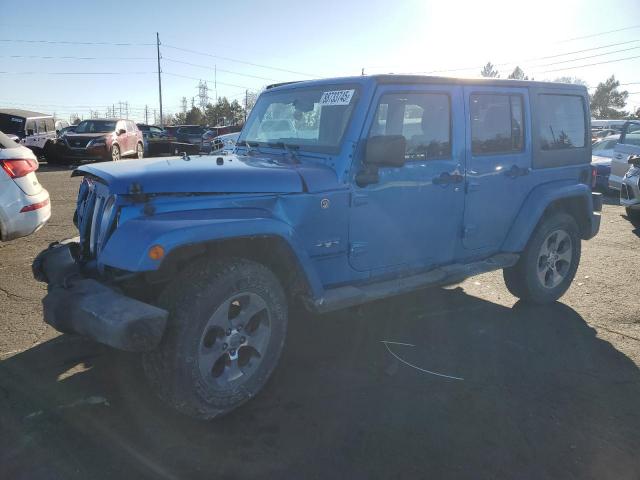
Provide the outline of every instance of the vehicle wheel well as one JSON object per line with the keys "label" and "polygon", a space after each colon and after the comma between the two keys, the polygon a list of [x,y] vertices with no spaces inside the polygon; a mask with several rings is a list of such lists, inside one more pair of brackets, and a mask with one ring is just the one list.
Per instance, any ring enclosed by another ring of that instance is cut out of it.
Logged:
{"label": "vehicle wheel well", "polygon": [[578,225],[580,232],[581,238],[588,238],[591,230],[591,220],[589,216],[589,208],[587,204],[587,199],[581,196],[575,196],[556,200],[547,206],[542,218],[546,217],[558,212],[565,212],[572,216]]}
{"label": "vehicle wheel well", "polygon": [[153,283],[166,281],[172,278],[188,264],[200,257],[238,257],[248,259],[264,265],[274,273],[291,299],[310,293],[310,288],[303,270],[291,248],[283,238],[273,235],[265,235],[221,240],[186,246],[173,250],[164,260],[159,270],[148,274],[148,281]]}

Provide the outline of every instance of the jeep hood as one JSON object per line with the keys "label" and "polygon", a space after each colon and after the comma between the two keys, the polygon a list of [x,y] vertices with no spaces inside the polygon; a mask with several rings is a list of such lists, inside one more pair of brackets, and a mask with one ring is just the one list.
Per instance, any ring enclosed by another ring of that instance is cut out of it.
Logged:
{"label": "jeep hood", "polygon": [[180,157],[164,157],[136,160],[125,160],[118,162],[107,162],[81,166],[73,172],[72,176],[85,175],[96,177],[109,185],[110,192],[116,194],[127,194],[137,191],[146,194],[179,193],[291,193],[336,188],[337,180],[334,170],[322,164],[309,165],[280,163],[274,159],[234,155],[217,156],[213,155],[192,155],[188,161]]}

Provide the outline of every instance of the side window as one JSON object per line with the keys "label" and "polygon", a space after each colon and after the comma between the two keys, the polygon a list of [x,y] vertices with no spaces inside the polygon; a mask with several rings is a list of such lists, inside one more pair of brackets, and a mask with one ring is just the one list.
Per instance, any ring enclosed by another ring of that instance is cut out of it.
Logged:
{"label": "side window", "polygon": [[49,118],[45,120],[46,130],[46,132],[54,132],[55,130],[55,122],[53,118]]}
{"label": "side window", "polygon": [[479,155],[521,152],[524,147],[524,140],[522,96],[518,95],[474,94],[470,96],[471,130],[472,138],[472,154]]}
{"label": "side window", "polygon": [[34,135],[36,132],[36,124],[35,120],[27,120],[26,125],[26,134],[29,135]]}
{"label": "side window", "polygon": [[584,103],[582,97],[573,95],[547,94],[539,94],[538,99],[538,114],[540,145],[542,150],[555,150],[575,148],[581,148],[585,146],[585,116]]}
{"label": "side window", "polygon": [[39,119],[36,121],[37,125],[37,131],[39,134],[43,134],[47,132],[47,128],[46,119]]}
{"label": "side window", "polygon": [[640,146],[640,124],[636,123],[631,123],[626,126],[623,135],[619,143],[629,144],[628,145]]}
{"label": "side window", "polygon": [[406,140],[406,149],[405,156],[407,160],[425,160],[451,158],[451,111],[449,95],[440,93],[395,93],[383,95],[379,102],[369,136],[390,135],[403,135]]}

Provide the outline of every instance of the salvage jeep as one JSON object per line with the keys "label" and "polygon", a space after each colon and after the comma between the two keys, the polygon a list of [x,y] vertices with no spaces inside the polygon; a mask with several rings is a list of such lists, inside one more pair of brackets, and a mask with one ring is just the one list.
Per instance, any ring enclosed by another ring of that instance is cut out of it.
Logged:
{"label": "salvage jeep", "polygon": [[82,178],[74,220],[80,236],[51,245],[34,260],[34,277],[49,284],[43,303],[45,321],[62,332],[77,333],[117,349],[140,352],[148,382],[164,402],[195,418],[209,419],[232,410],[258,393],[276,366],[286,338],[289,306],[296,300],[313,312],[323,313],[422,288],[454,284],[479,273],[502,269],[507,288],[516,297],[534,303],[554,302],[566,292],[576,273],[581,255],[581,241],[593,238],[600,226],[601,196],[591,191],[589,98],[584,86],[494,79],[474,80],[413,76],[388,75],[333,79],[272,85],[260,95],[241,133],[233,153],[219,156],[186,156],[84,165],[73,172]]}

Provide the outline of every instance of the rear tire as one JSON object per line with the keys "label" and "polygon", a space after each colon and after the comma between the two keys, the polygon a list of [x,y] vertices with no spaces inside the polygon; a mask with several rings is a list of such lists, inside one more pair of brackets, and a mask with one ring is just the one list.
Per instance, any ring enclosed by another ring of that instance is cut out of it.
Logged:
{"label": "rear tire", "polygon": [[632,209],[628,207],[625,208],[626,216],[630,219],[628,220],[636,221],[640,221],[640,210]]}
{"label": "rear tire", "polygon": [[138,143],[136,147],[136,158],[141,159],[144,157],[144,147],[142,143]]}
{"label": "rear tire", "polygon": [[508,290],[515,296],[523,300],[539,304],[545,304],[555,302],[566,292],[574,278],[579,264],[581,253],[581,241],[577,223],[571,215],[564,213],[557,213],[543,218],[534,231],[525,249],[515,266],[503,269],[503,276]]}
{"label": "rear tire", "polygon": [[220,260],[209,259],[193,262],[170,284],[162,298],[161,305],[170,312],[169,324],[158,350],[143,355],[144,370],[152,388],[165,403],[186,415],[205,420],[230,412],[257,394],[265,384],[276,366],[282,350],[287,330],[287,303],[284,291],[275,275],[263,265],[242,258],[231,258]]}

